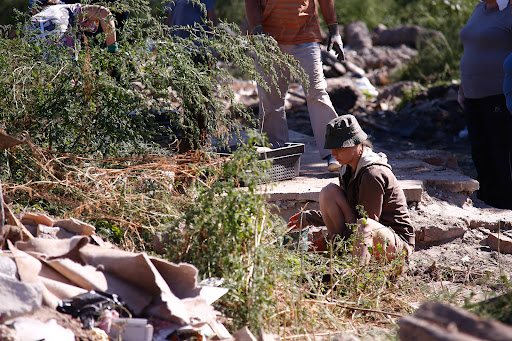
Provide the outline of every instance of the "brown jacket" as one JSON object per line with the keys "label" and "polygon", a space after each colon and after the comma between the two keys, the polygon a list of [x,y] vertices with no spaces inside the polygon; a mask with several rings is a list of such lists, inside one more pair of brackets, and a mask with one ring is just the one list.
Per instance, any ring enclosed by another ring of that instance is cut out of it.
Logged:
{"label": "brown jacket", "polygon": [[392,229],[409,244],[414,247],[415,243],[415,239],[414,230],[408,212],[406,198],[403,191],[400,186],[387,161],[387,157],[383,153],[377,154],[369,152],[373,157],[368,158],[360,160],[357,172],[354,177],[352,169],[347,165],[346,171],[340,178],[342,188],[344,188],[349,202],[354,208],[358,205],[362,205],[369,217]]}

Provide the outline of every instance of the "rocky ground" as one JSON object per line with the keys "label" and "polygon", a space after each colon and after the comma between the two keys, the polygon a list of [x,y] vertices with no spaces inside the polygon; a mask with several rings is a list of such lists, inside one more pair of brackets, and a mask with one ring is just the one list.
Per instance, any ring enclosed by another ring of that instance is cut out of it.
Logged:
{"label": "rocky ground", "polygon": [[[512,236],[512,211],[496,209],[477,199],[475,193],[455,193],[434,187],[426,187],[420,202],[410,204],[410,213],[418,235],[426,231],[440,237],[436,241],[418,243],[415,253],[411,257],[406,277],[417,287],[417,294],[410,297],[409,305],[417,309],[424,301],[437,300],[465,307],[511,291],[509,281],[512,275],[512,254],[498,251],[489,245],[489,233],[499,234],[503,241]],[[456,100],[457,85],[447,85],[421,91],[416,99],[389,110],[381,110],[383,95],[366,99],[366,107],[341,111],[353,113],[371,137],[376,150],[384,149],[394,155],[441,151],[447,160],[446,165],[472,178],[477,178],[471,156],[471,151],[462,111]],[[308,116],[303,105],[291,105],[288,114],[290,129],[312,136]],[[361,330],[362,339],[380,340],[379,335],[374,338]],[[377,90],[382,94],[390,90],[391,86]]]}
{"label": "rocky ground", "polygon": [[[417,36],[428,34],[417,27],[405,27],[369,32],[365,25],[359,22],[345,27],[344,40],[347,46],[345,62],[339,63],[329,54],[323,53],[324,70],[327,80],[327,89],[338,114],[351,113],[356,116],[378,151],[384,149],[396,155],[407,153],[440,151],[446,162],[440,167],[448,167],[475,179],[476,173],[471,156],[471,151],[463,112],[457,101],[458,84],[454,83],[431,87],[425,87],[415,82],[389,83],[389,76],[394,68],[400,67],[417,53],[412,47]],[[512,253],[512,240],[508,241],[506,237],[512,235],[512,211],[492,208],[476,198],[475,193],[455,193],[430,186],[424,190],[420,202],[410,204],[410,213],[418,236],[426,231],[440,237],[429,242],[418,243],[415,253],[411,256],[407,273],[408,279],[417,286],[416,294],[410,297],[410,305],[417,308],[426,300],[440,300],[461,306],[469,302],[477,302],[510,291],[509,280],[512,274],[512,254],[495,251],[507,245]],[[289,129],[312,137],[312,132],[304,92],[299,84],[291,84],[286,103]],[[254,85],[239,86],[238,97],[257,112],[257,93]],[[490,244],[497,236],[500,240],[500,246]]]}

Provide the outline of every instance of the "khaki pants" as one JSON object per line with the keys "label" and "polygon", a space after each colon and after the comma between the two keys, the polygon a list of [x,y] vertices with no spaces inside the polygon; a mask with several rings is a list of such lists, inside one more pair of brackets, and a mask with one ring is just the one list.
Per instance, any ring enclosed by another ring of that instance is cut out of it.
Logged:
{"label": "khaki pants", "polygon": [[[327,123],[337,115],[326,89],[327,84],[323,72],[321,57],[320,43],[313,42],[296,45],[279,45],[282,52],[294,56],[298,61],[301,66],[309,76],[309,88],[307,94],[307,104],[312,128],[320,156],[323,158],[330,155],[330,151],[323,148],[325,140],[325,132]],[[256,61],[256,68],[262,75],[266,82],[271,88],[270,94],[258,85],[259,102],[259,116],[262,132],[266,133],[269,140],[274,146],[280,146],[289,141],[289,136],[285,110],[285,97],[288,89],[289,73],[287,70],[281,70],[285,77],[279,78],[277,88],[271,85],[270,78],[262,72],[262,69]],[[279,74],[280,70],[275,70]]]}

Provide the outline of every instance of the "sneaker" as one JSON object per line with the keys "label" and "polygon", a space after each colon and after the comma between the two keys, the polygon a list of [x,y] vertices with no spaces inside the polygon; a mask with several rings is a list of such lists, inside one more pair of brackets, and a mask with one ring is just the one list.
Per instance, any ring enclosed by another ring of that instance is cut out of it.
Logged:
{"label": "sneaker", "polygon": [[339,169],[341,165],[340,164],[335,158],[330,155],[327,158],[328,167],[328,171],[331,172],[337,172]]}

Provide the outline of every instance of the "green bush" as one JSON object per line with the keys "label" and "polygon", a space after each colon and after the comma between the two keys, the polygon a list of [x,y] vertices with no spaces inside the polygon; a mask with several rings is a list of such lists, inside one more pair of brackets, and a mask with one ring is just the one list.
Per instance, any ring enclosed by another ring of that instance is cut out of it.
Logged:
{"label": "green bush", "polygon": [[383,24],[391,27],[399,24],[399,18],[397,17],[398,5],[395,0],[386,0],[382,1],[374,0],[353,0],[339,1],[335,0],[336,12],[339,23],[345,24],[345,25],[353,21],[359,20],[365,22],[370,30],[379,24]]}
{"label": "green bush", "polygon": [[393,76],[395,80],[414,80],[424,84],[431,84],[444,81],[448,81],[459,78],[459,71],[458,66],[460,58],[456,56],[455,52],[449,44],[443,35],[436,35],[421,43],[418,55],[413,58],[403,67],[398,70]]}
{"label": "green bush", "polygon": [[[202,278],[221,278],[225,280],[224,286],[230,289],[226,297],[222,299],[220,305],[223,313],[235,318],[234,325],[237,329],[247,324],[257,328],[262,325],[264,315],[268,318],[274,310],[271,303],[272,289],[275,284],[274,264],[271,259],[277,255],[274,249],[279,235],[277,220],[270,212],[264,197],[256,193],[257,185],[268,169],[268,164],[258,162],[258,155],[251,145],[241,148],[234,153],[233,159],[225,163],[217,181],[210,186],[199,189],[195,203],[186,210],[177,218],[169,231],[168,255],[171,261],[192,263],[197,267]],[[247,187],[240,190],[240,183]]]}
{"label": "green bush", "polygon": [[[220,25],[207,34],[201,27],[191,28],[191,39],[172,39],[161,18],[153,16],[148,1],[123,0],[118,5],[130,9],[130,18],[118,33],[119,53],[110,54],[105,51],[103,36],[86,39],[76,39],[74,48],[70,49],[52,41],[35,37],[35,30],[25,30],[28,13],[19,16],[17,24],[18,38],[12,39],[0,38],[0,127],[13,134],[27,130],[36,144],[62,152],[97,153],[101,155],[115,155],[123,151],[143,148],[154,136],[169,135],[171,141],[177,136],[190,142],[191,146],[199,149],[207,138],[212,136],[220,140],[238,126],[237,116],[251,120],[248,110],[234,102],[234,96],[229,84],[233,76],[222,66],[226,63],[251,79],[261,80],[261,76],[255,71],[254,56],[272,72],[276,73],[270,66],[274,57],[278,56],[276,63],[289,66],[298,78],[303,77],[297,63],[289,56],[283,56],[272,39],[232,36]],[[153,113],[165,113],[169,124],[165,131],[153,122]],[[200,131],[197,121],[204,121],[204,129]]]}

